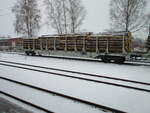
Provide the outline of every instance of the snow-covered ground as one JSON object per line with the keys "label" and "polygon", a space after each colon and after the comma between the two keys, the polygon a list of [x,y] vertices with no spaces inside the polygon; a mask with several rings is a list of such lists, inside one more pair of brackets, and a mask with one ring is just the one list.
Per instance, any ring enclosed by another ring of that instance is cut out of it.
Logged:
{"label": "snow-covered ground", "polygon": [[[9,97],[4,95],[0,94],[0,105],[3,105],[1,106],[0,107],[0,113],[13,113],[11,112],[18,113],[44,113],[46,112],[37,109],[26,104],[23,104],[23,103]],[[3,103],[3,100],[7,101]],[[2,98],[2,102],[1,100]],[[5,108],[2,108],[3,107]]]}
{"label": "snow-covered ground", "polygon": [[[141,84],[128,82],[124,81],[122,81],[111,79],[100,77],[99,75],[99,78],[97,74],[97,76],[89,76],[85,74],[80,73],[82,74],[77,73],[65,72],[59,70],[51,69],[46,69],[42,67],[35,67],[27,65],[17,64],[13,64],[14,65],[12,66],[17,66],[25,68],[29,69],[27,68],[34,70],[38,70],[42,71],[41,70],[45,72],[54,73],[59,73],[55,76],[62,76],[62,74],[66,77],[66,76],[70,78],[71,77],[75,77],[84,78],[82,79],[87,78],[85,79],[100,81],[100,82],[103,81],[111,83],[119,84],[123,85],[128,86],[139,88],[150,90],[150,85]],[[4,62],[0,60],[0,62],[1,62],[6,65],[11,65],[15,62]],[[59,75],[60,73],[61,75]]]}
{"label": "snow-covered ground", "polygon": [[18,62],[29,64],[37,65],[41,66],[57,68],[61,69],[77,71],[82,72],[97,74],[102,75],[114,77],[117,77],[127,79],[136,80],[145,82],[149,82],[150,84],[150,66],[139,66],[127,65],[109,64],[97,62],[98,63],[94,62],[79,61],[60,59],[50,58],[46,58],[26,56],[19,55],[13,54],[6,54],[0,53],[0,60],[2,60]]}
{"label": "snow-covered ground", "polygon": [[36,105],[40,105],[42,107],[51,111],[55,113],[87,113],[105,113],[100,109],[83,104],[75,102],[71,100],[60,97],[52,94],[44,93],[42,91],[38,91],[34,89],[23,86],[15,85],[17,84],[9,82],[2,80],[0,80],[1,85],[0,90],[4,91],[10,94],[25,100],[32,103]]}
{"label": "snow-covered ground", "polygon": [[[149,109],[150,101],[150,93],[129,89],[113,86],[96,83],[89,82],[75,79],[65,78],[67,77],[54,76],[51,74],[44,74],[39,72],[29,71],[22,69],[16,69],[12,67],[2,66],[0,66],[0,76],[7,77],[16,80],[20,81],[40,87],[61,93],[76,97],[103,105],[131,113],[150,113],[150,107]],[[31,57],[13,54],[2,54],[1,52],[0,56],[0,60],[4,60],[16,62],[22,62],[22,63],[38,65],[43,66],[56,68],[76,71],[97,74],[107,76],[122,78],[140,81],[146,82],[150,82],[150,67],[146,66],[131,66],[127,65],[109,64],[92,62],[78,61],[60,59],[48,58]],[[1,90],[9,91],[10,94],[14,91],[12,90],[11,89],[11,85],[8,84],[9,87],[7,87],[7,83],[3,83],[1,80],[0,85],[3,85],[4,88],[1,88]],[[22,90],[19,91],[15,88],[13,88],[19,92]],[[29,96],[28,99],[30,95],[26,95]]]}

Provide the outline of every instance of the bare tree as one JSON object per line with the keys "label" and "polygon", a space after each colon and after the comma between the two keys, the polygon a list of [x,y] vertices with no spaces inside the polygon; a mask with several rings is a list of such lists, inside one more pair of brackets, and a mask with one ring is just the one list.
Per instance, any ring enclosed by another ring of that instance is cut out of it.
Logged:
{"label": "bare tree", "polygon": [[149,19],[147,15],[145,14],[144,13],[146,5],[146,0],[111,0],[110,5],[111,9],[110,10],[110,18],[112,23],[111,24],[113,29],[118,30],[126,31],[130,31],[134,32],[139,30],[148,23]]}
{"label": "bare tree", "polygon": [[53,29],[54,28],[57,32],[58,34],[62,34],[63,32],[63,30],[62,25],[63,25],[62,21],[63,15],[62,17],[63,14],[61,0],[45,0],[44,2],[46,5],[46,9],[48,16],[48,21],[51,25]]}
{"label": "bare tree", "polygon": [[40,24],[39,24],[41,19],[40,12],[40,11],[37,6],[37,1],[35,0],[17,0],[17,1],[14,6],[12,10],[13,13],[15,13],[16,19],[14,23],[15,28],[15,32],[16,30],[17,34],[21,34],[28,37],[34,37],[32,36],[36,35],[37,32],[40,28]]}
{"label": "bare tree", "polygon": [[63,8],[62,6],[63,11],[63,15],[64,27],[66,35],[68,31],[67,28],[67,20],[68,22],[67,17],[67,4],[66,6],[67,0],[62,0],[62,2]]}
{"label": "bare tree", "polygon": [[71,25],[70,23],[71,31],[71,33],[75,33],[77,29],[81,26],[84,19],[85,19],[86,13],[85,9],[82,5],[81,0],[69,0],[69,8],[68,8]]}
{"label": "bare tree", "polygon": [[58,34],[71,33],[75,33],[77,28],[78,29],[81,26],[83,21],[85,17],[86,12],[83,6],[82,5],[80,0],[45,0],[44,2],[46,5],[46,9],[48,16],[49,23],[50,23],[52,27],[56,30]]}

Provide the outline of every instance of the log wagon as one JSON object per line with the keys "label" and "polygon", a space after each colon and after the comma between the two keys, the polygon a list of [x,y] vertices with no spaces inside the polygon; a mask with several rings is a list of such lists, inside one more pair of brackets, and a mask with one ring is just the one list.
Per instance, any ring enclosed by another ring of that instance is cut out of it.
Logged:
{"label": "log wagon", "polygon": [[125,60],[127,54],[131,52],[132,46],[132,36],[130,32],[119,32],[117,33],[110,33],[94,34],[90,33],[82,34],[74,34],[54,35],[47,35],[36,38],[24,39],[23,44],[24,50],[27,55],[53,55],[70,56],[79,57],[96,58],[100,58],[105,62],[110,62],[123,63]]}

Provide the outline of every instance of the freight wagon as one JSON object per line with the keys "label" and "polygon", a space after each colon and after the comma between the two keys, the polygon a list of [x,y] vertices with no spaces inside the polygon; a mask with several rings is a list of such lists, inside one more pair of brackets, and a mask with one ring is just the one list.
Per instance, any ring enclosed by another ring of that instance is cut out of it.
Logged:
{"label": "freight wagon", "polygon": [[22,45],[23,39],[21,38],[7,38],[9,39],[5,38],[4,39],[0,39],[0,51],[19,51],[23,50],[23,43]]}
{"label": "freight wagon", "polygon": [[0,39],[0,51],[9,50],[10,49],[10,45],[8,41],[8,39]]}
{"label": "freight wagon", "polygon": [[79,57],[96,58],[100,58],[105,62],[110,62],[123,63],[125,60],[127,54],[131,52],[132,42],[132,36],[130,32],[117,32],[119,33],[91,34],[93,33],[79,34],[75,34],[57,35],[53,35],[43,36],[36,38],[25,39],[23,40],[23,44],[24,50],[27,55],[55,55],[68,56]]}

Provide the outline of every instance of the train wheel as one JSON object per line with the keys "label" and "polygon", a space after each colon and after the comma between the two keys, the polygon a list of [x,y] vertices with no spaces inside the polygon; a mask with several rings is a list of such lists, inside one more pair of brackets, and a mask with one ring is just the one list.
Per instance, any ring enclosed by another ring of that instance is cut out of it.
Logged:
{"label": "train wheel", "polygon": [[125,58],[118,58],[120,59],[115,59],[115,63],[119,64],[123,64],[125,62]]}
{"label": "train wheel", "polygon": [[103,56],[102,61],[105,63],[109,63],[110,61],[110,60],[104,57]]}
{"label": "train wheel", "polygon": [[25,53],[28,57],[30,55],[29,52],[25,52]]}
{"label": "train wheel", "polygon": [[32,52],[31,56],[35,56],[34,52],[33,54]]}

